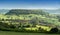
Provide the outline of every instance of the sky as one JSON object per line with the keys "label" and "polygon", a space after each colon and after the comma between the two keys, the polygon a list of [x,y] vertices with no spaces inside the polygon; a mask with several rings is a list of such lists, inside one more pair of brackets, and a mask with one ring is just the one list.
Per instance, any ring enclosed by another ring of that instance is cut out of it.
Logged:
{"label": "sky", "polygon": [[0,0],[0,9],[56,9],[60,8],[60,0]]}

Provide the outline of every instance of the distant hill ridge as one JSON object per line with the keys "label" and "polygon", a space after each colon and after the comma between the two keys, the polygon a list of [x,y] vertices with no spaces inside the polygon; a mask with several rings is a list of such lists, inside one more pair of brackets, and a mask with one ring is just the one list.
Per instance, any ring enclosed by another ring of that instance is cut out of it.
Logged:
{"label": "distant hill ridge", "polygon": [[[12,11],[16,10],[17,13],[17,10],[25,11],[29,12],[27,11],[30,11],[30,13],[33,11],[31,10],[35,11],[41,11],[42,10],[51,14],[60,14],[60,9],[49,10],[47,9],[39,9],[35,10],[37,9],[32,9],[30,10],[31,9],[0,9],[0,14],[8,14],[8,12],[11,16],[12,12],[10,11],[14,10]],[[16,12],[15,14],[17,14]],[[22,15],[22,12],[21,13]]]}
{"label": "distant hill ridge", "polygon": [[47,14],[49,13],[42,11],[44,10],[32,10],[20,9],[13,9],[11,10],[5,14],[8,15],[15,15],[26,14],[39,14],[42,15]]}

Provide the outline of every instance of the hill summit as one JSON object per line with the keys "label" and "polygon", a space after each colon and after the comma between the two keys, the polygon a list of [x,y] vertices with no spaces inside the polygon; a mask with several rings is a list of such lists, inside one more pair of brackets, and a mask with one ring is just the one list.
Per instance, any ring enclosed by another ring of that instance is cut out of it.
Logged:
{"label": "hill summit", "polygon": [[33,10],[21,9],[13,9],[11,10],[5,14],[8,15],[15,15],[26,14],[37,14],[44,15],[49,13],[42,11],[44,10]]}

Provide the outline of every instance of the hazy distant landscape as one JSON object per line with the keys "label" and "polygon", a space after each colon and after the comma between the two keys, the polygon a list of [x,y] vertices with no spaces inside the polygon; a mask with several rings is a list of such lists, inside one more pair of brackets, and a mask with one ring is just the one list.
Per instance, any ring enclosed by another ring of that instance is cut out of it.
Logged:
{"label": "hazy distant landscape", "polygon": [[60,9],[54,9],[56,10],[52,9],[54,10],[44,10],[52,14],[60,14]]}

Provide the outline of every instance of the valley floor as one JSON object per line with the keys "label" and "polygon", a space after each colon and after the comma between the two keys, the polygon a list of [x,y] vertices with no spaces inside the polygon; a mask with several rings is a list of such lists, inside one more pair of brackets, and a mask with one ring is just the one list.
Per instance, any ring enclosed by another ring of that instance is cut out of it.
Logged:
{"label": "valley floor", "polygon": [[25,33],[21,32],[17,32],[7,31],[0,31],[0,35],[60,35],[60,34],[56,33],[52,34],[44,33],[27,33],[23,32]]}

